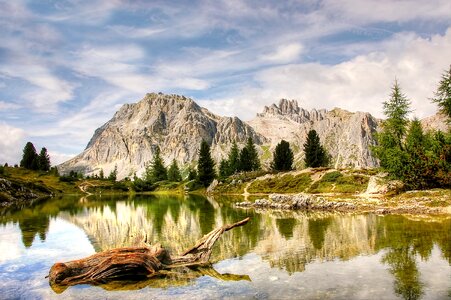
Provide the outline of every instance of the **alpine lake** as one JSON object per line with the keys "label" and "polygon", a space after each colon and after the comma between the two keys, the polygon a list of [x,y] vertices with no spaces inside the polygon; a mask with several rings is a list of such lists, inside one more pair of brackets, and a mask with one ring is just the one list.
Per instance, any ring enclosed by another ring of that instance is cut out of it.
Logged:
{"label": "alpine lake", "polygon": [[[65,196],[44,201],[27,208],[0,210],[0,299],[447,299],[451,298],[451,216],[357,214],[353,213],[257,211],[233,207],[242,198],[224,197],[208,198],[190,195],[177,195],[93,196],[86,197]],[[115,282],[96,286],[80,285],[53,290],[46,277],[50,268],[54,263],[82,258],[107,249],[137,245],[145,239],[152,244],[159,242],[173,254],[178,254],[194,245],[195,241],[218,226],[238,221],[250,216],[249,224],[227,231],[215,244],[210,267],[187,269],[178,275],[135,282]]]}

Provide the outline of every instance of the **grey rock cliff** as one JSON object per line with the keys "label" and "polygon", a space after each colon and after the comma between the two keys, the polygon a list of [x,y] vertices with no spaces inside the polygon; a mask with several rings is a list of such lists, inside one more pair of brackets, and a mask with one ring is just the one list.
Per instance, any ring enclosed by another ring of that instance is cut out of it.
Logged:
{"label": "grey rock cliff", "polygon": [[140,176],[148,162],[152,160],[156,148],[160,147],[162,157],[167,165],[174,159],[182,165],[194,162],[198,159],[198,148],[202,138],[211,144],[213,156],[217,161],[227,153],[229,145],[234,141],[243,145],[250,136],[257,145],[266,143],[267,139],[254,131],[251,127],[237,118],[220,117],[199,106],[193,100],[183,96],[159,94],[147,94],[139,103],[123,105],[112,119],[96,130],[84,151],[72,159],[58,166],[60,172],[65,173],[74,170],[93,175],[99,173],[102,168],[106,176],[117,166],[119,179],[129,176],[136,172]]}
{"label": "grey rock cliff", "polygon": [[375,139],[374,134],[377,130],[379,121],[368,113],[360,112],[353,113],[337,108],[330,111],[324,110],[315,110],[307,111],[299,107],[296,100],[287,101],[289,100],[282,99],[278,105],[274,104],[269,107],[265,107],[262,113],[247,123],[259,133],[270,139],[270,144],[269,151],[271,152],[282,139],[289,141],[294,152],[296,165],[300,167],[303,165],[303,161],[304,155],[302,150],[309,130],[315,129],[320,137],[321,142],[325,147],[332,160],[332,165],[336,168],[348,167],[361,168],[376,167],[378,164],[377,160],[371,155],[370,147],[375,144]]}

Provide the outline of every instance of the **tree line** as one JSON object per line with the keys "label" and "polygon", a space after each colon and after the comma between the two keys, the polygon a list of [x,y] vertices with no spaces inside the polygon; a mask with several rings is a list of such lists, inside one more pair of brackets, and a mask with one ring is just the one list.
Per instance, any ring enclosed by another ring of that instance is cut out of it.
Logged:
{"label": "tree line", "polygon": [[[409,122],[408,115],[411,111],[411,102],[402,91],[399,83],[395,80],[391,92],[389,100],[383,102],[383,111],[386,118],[382,123],[382,130],[377,136],[377,145],[373,149],[373,154],[379,159],[381,167],[385,170],[394,178],[402,180],[408,189],[422,189],[436,187],[451,187],[451,129],[447,132],[435,131],[424,132],[420,121],[416,118]],[[438,104],[439,110],[447,119],[447,123],[451,125],[451,67],[443,74],[432,102]]]}
{"label": "tree line", "polygon": [[31,142],[27,142],[23,150],[23,154],[22,159],[20,162],[20,166],[24,168],[32,170],[49,171],[51,166],[50,158],[45,147],[42,148],[38,155],[34,146]]}

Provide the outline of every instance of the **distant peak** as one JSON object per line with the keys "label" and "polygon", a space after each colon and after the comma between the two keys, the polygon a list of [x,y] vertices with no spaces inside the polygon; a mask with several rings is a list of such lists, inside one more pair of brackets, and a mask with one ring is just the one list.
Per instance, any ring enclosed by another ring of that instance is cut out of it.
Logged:
{"label": "distant peak", "polygon": [[264,117],[268,116],[277,117],[284,117],[292,120],[298,123],[303,123],[307,121],[323,120],[327,111],[325,110],[318,110],[318,111],[314,109],[310,112],[304,109],[299,107],[298,101],[294,99],[290,100],[283,98],[279,100],[279,104],[273,104],[269,106],[265,106],[263,112],[257,115],[257,117]]}

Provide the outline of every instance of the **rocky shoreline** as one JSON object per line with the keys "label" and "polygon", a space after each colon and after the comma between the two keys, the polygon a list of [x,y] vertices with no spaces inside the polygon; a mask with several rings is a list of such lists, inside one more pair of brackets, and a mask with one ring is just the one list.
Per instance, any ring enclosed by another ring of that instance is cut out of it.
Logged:
{"label": "rocky shoreline", "polygon": [[0,178],[0,207],[5,207],[18,206],[29,205],[34,202],[43,199],[53,196],[53,192],[49,189],[43,186],[38,186],[31,183],[24,183],[13,180],[6,179],[4,178]]}
{"label": "rocky shoreline", "polygon": [[445,206],[431,207],[417,201],[400,201],[395,203],[381,199],[359,197],[344,199],[338,199],[335,197],[320,196],[304,193],[297,194],[270,194],[267,199],[258,199],[253,202],[247,201],[234,203],[236,207],[248,209],[269,210],[294,211],[301,211],[356,212],[370,212],[380,214],[390,214],[395,213],[403,214],[407,213],[416,214],[451,214],[451,206]]}

